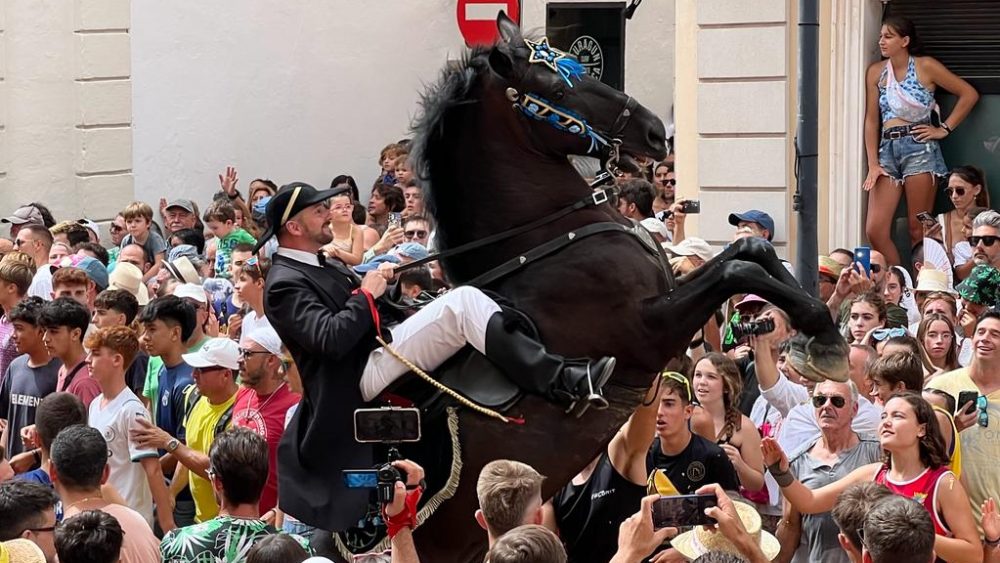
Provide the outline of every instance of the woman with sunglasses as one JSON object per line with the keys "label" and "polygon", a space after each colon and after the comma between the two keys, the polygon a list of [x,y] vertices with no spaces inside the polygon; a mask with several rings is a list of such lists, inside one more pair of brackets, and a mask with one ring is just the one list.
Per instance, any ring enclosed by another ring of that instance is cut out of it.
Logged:
{"label": "woman with sunglasses", "polygon": [[870,291],[855,297],[850,306],[850,311],[847,322],[848,339],[851,344],[867,343],[866,339],[873,331],[884,327],[887,319],[887,305],[877,291]]}
{"label": "woman with sunglasses", "polygon": [[958,360],[958,349],[954,323],[946,315],[931,313],[922,319],[917,330],[917,339],[920,346],[922,362],[926,381],[941,373],[954,370],[960,367]]}
{"label": "woman with sunglasses", "polygon": [[[976,166],[966,165],[954,169],[949,173],[948,185],[945,191],[955,209],[939,215],[937,223],[932,226],[925,225],[925,235],[941,242],[956,273],[958,279],[964,279],[969,273],[974,265],[972,247],[967,240],[971,233],[964,234],[969,212],[975,207],[989,208],[990,204],[984,171]],[[971,221],[968,225],[971,229]]]}
{"label": "woman with sunglasses", "polygon": [[671,205],[675,202],[675,197],[676,180],[674,167],[666,162],[659,162],[654,169],[654,184],[657,194],[653,204],[653,210],[654,214],[670,209]]}
{"label": "woman with sunglasses", "polygon": [[[899,255],[891,239],[890,227],[901,195],[905,191],[911,247],[923,238],[923,229],[917,215],[931,210],[935,198],[936,178],[945,176],[947,171],[938,141],[943,139],[966,118],[978,99],[975,89],[932,57],[923,56],[922,46],[913,23],[906,18],[891,16],[883,21],[878,46],[884,59],[869,66],[866,76],[865,144],[869,171],[862,187],[869,193],[866,232],[874,248],[884,253],[890,265],[901,264]],[[937,116],[935,96],[939,88],[956,95],[958,100],[950,115],[935,126]]]}
{"label": "woman with sunglasses", "polygon": [[[880,444],[886,453],[886,462],[863,465],[838,481],[814,490],[807,488],[790,473],[788,459],[776,441],[770,438],[763,440],[762,447],[765,462],[791,506],[804,514],[817,514],[831,510],[840,494],[855,483],[871,481],[885,485],[896,494],[911,498],[921,503],[929,513],[934,523],[936,535],[934,549],[938,557],[946,562],[977,563],[982,561],[983,549],[965,488],[948,467],[949,460],[936,417],[932,408],[920,395],[910,392],[893,394],[885,406],[879,431]],[[814,396],[814,405],[821,396]]]}
{"label": "woman with sunglasses", "polygon": [[695,410],[693,425],[697,425],[697,419],[706,419],[706,427],[713,429],[711,435],[705,437],[711,439],[723,449],[737,471],[743,496],[756,502],[767,502],[767,492],[764,486],[763,464],[759,452],[760,436],[752,421],[738,409],[743,385],[739,369],[729,357],[721,353],[713,352],[708,354],[696,364],[692,383],[693,393],[701,407]]}
{"label": "woman with sunglasses", "polygon": [[364,252],[364,238],[359,227],[354,223],[353,218],[354,203],[348,192],[330,199],[330,225],[333,232],[333,241],[327,245],[323,247],[323,252],[329,257],[338,259],[350,267],[361,263]]}

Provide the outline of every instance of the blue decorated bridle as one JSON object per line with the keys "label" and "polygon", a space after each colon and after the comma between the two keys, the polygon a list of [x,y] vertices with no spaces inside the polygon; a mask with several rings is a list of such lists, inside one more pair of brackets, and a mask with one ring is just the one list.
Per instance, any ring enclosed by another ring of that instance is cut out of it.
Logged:
{"label": "blue decorated bridle", "polygon": [[[616,119],[610,132],[606,133],[598,132],[585,119],[566,108],[557,105],[534,93],[519,94],[515,88],[507,88],[506,96],[514,103],[514,107],[530,118],[547,123],[557,129],[590,140],[588,154],[605,150],[609,150],[609,165],[613,166],[618,157],[619,135],[624,129],[636,104],[635,100],[629,96],[622,110]],[[573,79],[580,80],[585,73],[584,67],[574,58],[568,54],[550,46],[547,38],[543,38],[538,41],[523,39],[530,52],[528,63],[545,65],[558,74],[570,88],[574,88]]]}

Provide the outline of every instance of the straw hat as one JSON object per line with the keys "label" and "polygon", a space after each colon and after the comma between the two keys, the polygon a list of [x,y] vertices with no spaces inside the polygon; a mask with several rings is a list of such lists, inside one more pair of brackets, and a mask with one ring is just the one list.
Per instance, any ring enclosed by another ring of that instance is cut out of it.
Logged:
{"label": "straw hat", "polygon": [[39,547],[30,540],[20,538],[0,543],[0,563],[45,563],[46,559],[44,554]]}
{"label": "straw hat", "polygon": [[110,275],[109,289],[123,290],[135,296],[140,306],[145,306],[149,301],[149,293],[147,287],[142,281],[142,273],[137,267],[130,263],[124,262],[120,262],[116,264],[114,271]]}
{"label": "straw hat", "polygon": [[[693,560],[710,551],[721,551],[734,554],[741,555],[739,550],[722,533],[709,531],[702,526],[698,526],[692,530],[679,535],[671,541],[671,546],[688,559]],[[776,537],[769,533],[761,530],[761,520],[760,516],[754,507],[742,502],[735,501],[734,504],[740,519],[748,533],[760,546],[766,558],[772,560],[777,557],[780,551],[780,545]]]}
{"label": "straw hat", "polygon": [[829,257],[820,255],[822,256],[818,256],[818,272],[822,275],[826,275],[835,279],[838,279],[844,266]]}
{"label": "straw hat", "polygon": [[917,284],[913,291],[917,292],[942,292],[957,295],[957,292],[949,286],[946,272],[925,266],[918,272],[917,279]]}
{"label": "straw hat", "polygon": [[161,264],[168,270],[172,277],[183,283],[188,283],[201,285],[202,281],[201,277],[192,262],[185,255],[171,262],[165,261]]}

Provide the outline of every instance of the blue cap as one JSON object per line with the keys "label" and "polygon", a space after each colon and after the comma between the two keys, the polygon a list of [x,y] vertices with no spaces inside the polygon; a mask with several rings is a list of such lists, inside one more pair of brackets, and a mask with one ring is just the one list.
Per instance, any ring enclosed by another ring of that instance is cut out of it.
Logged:
{"label": "blue cap", "polygon": [[381,263],[391,263],[398,264],[401,262],[397,257],[390,254],[385,254],[376,257],[366,263],[353,267],[354,271],[360,274],[364,274],[370,271],[376,270]]}
{"label": "blue cap", "polygon": [[729,215],[728,221],[731,225],[736,226],[741,222],[752,222],[760,225],[769,232],[767,240],[771,241],[775,233],[775,228],[773,219],[768,213],[758,210],[749,210],[740,214],[733,213]]}
{"label": "blue cap", "polygon": [[49,266],[50,270],[54,273],[57,269],[65,267],[74,267],[84,271],[88,278],[96,284],[98,291],[102,291],[109,286],[109,276],[107,268],[101,262],[94,258],[87,256],[75,255],[71,255],[63,258],[60,264]]}
{"label": "blue cap", "polygon": [[397,256],[405,256],[414,261],[426,258],[429,254],[425,246],[416,242],[404,242],[391,252]]}

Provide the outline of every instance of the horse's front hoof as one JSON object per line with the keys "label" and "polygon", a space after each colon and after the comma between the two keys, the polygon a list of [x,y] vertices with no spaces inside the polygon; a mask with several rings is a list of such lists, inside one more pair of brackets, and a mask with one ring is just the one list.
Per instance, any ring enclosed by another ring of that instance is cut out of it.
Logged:
{"label": "horse's front hoof", "polygon": [[788,355],[789,361],[793,367],[799,374],[808,379],[817,382],[828,380],[840,382],[846,382],[849,377],[849,364],[848,359],[850,348],[846,341],[841,339],[833,343],[821,343],[812,338],[800,334],[793,338],[791,342]]}

